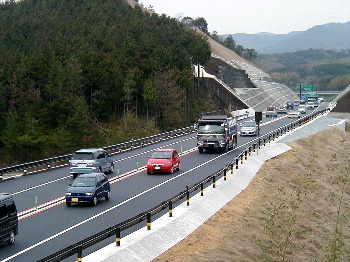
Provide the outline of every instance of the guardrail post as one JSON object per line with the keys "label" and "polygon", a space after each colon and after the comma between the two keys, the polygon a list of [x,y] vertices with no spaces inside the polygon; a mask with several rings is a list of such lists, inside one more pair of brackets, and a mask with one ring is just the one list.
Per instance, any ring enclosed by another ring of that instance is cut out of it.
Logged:
{"label": "guardrail post", "polygon": [[150,230],[151,228],[151,212],[148,212],[146,216],[147,218],[147,230]]}
{"label": "guardrail post", "polygon": [[245,155],[245,160],[247,160],[248,153],[246,149],[244,153]]}
{"label": "guardrail post", "polygon": [[233,173],[233,163],[231,163],[231,176]]}
{"label": "guardrail post", "polygon": [[238,163],[239,159],[237,157],[236,159],[236,169],[238,169]]}
{"label": "guardrail post", "polygon": [[258,142],[258,147],[260,150],[261,143],[261,139],[259,137]]}
{"label": "guardrail post", "polygon": [[243,152],[240,156],[241,164],[243,164]]}
{"label": "guardrail post", "polygon": [[169,217],[172,217],[172,213],[173,205],[171,199],[168,203],[169,207]]}
{"label": "guardrail post", "polygon": [[263,145],[266,146],[266,138],[263,138]]}
{"label": "guardrail post", "polygon": [[24,169],[23,171],[23,175],[26,175],[27,173],[27,169]]}
{"label": "guardrail post", "polygon": [[249,156],[251,156],[251,154],[252,148],[250,144],[249,149]]}
{"label": "guardrail post", "polygon": [[120,227],[116,227],[116,246],[120,246],[121,235],[121,231]]}
{"label": "guardrail post", "polygon": [[213,182],[212,183],[214,189],[216,186],[216,177],[214,174],[213,178]]}
{"label": "guardrail post", "polygon": [[225,166],[224,173],[224,180],[226,180],[226,175],[227,171]]}
{"label": "guardrail post", "polygon": [[76,262],[81,262],[82,260],[82,247],[80,244],[78,247],[78,253]]}
{"label": "guardrail post", "polygon": [[186,198],[187,206],[189,206],[190,200],[190,196],[188,186],[186,186]]}
{"label": "guardrail post", "polygon": [[205,195],[204,194],[204,185],[202,181],[200,191],[201,192],[201,196]]}

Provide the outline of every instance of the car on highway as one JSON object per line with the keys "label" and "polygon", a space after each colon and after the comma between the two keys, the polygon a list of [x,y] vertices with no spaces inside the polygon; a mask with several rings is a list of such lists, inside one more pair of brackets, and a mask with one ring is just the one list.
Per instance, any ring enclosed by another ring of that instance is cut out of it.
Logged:
{"label": "car on highway", "polygon": [[305,114],[306,112],[306,106],[304,104],[300,104],[298,107],[298,111],[302,114]]}
{"label": "car on highway", "polygon": [[0,244],[5,242],[9,245],[11,245],[15,243],[15,238],[18,233],[18,219],[16,206],[13,198],[11,194],[5,193],[0,193]]}
{"label": "car on highway", "polygon": [[180,157],[176,149],[171,148],[169,149],[157,149],[153,152],[151,156],[148,157],[148,160],[146,168],[147,170],[147,174],[156,173],[172,173],[175,171],[179,171],[180,169],[180,161],[181,163]]}
{"label": "car on highway", "polygon": [[286,114],[287,113],[287,109],[286,105],[283,105],[277,108],[277,113],[280,114]]}
{"label": "car on highway", "polygon": [[72,203],[90,203],[95,206],[100,198],[104,198],[107,202],[110,198],[110,185],[109,181],[107,177],[104,173],[89,173],[85,174],[81,174],[77,176],[73,183],[69,185],[65,195],[66,203],[67,206],[71,206]]}
{"label": "car on highway", "polygon": [[295,109],[294,108],[293,102],[287,102],[286,109],[287,107],[287,110]]}
{"label": "car on highway", "polygon": [[315,105],[313,101],[308,101],[306,104],[306,108],[309,109],[314,109]]}
{"label": "car on highway", "polygon": [[299,118],[300,116],[300,112],[297,110],[292,110],[288,112],[288,118]]}
{"label": "car on highway", "polygon": [[251,120],[249,121],[247,121],[243,122],[242,126],[240,130],[240,136],[254,136],[258,135],[258,127],[255,121]]}
{"label": "car on highway", "polygon": [[88,148],[86,149],[81,149],[76,151],[73,155],[69,161],[70,168],[70,172],[75,179],[79,174],[81,174],[92,172],[109,173],[114,173],[114,163],[112,158],[110,154],[105,150],[101,148]]}
{"label": "car on highway", "polygon": [[265,112],[266,117],[270,117],[268,116],[275,117],[273,116],[277,117],[277,107],[275,106],[268,106],[266,109],[266,114]]}

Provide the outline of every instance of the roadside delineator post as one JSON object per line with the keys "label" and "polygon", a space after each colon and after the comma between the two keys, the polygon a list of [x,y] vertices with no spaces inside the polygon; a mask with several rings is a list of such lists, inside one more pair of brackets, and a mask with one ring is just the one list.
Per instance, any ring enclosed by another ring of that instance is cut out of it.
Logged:
{"label": "roadside delineator post", "polygon": [[147,230],[150,230],[151,228],[151,212],[148,212],[146,216],[147,216]]}
{"label": "roadside delineator post", "polygon": [[172,217],[172,213],[173,205],[171,199],[168,203],[169,207],[169,217]]}
{"label": "roadside delineator post", "polygon": [[187,206],[189,206],[190,200],[190,196],[188,186],[186,186],[186,198]]}
{"label": "roadside delineator post", "polygon": [[216,186],[216,178],[214,174],[212,181],[213,180],[212,184],[214,189]]}
{"label": "roadside delineator post", "polygon": [[226,180],[226,173],[227,171],[225,167],[224,172],[224,180]]}
{"label": "roadside delineator post", "polygon": [[238,169],[238,163],[239,159],[237,157],[235,161],[236,163],[236,169]]}
{"label": "roadside delineator post", "polygon": [[233,173],[233,163],[231,163],[231,176]]}
{"label": "roadside delineator post", "polygon": [[121,231],[120,227],[117,227],[116,230],[116,246],[120,246],[120,242],[121,238],[120,239],[121,235],[120,237]]}
{"label": "roadside delineator post", "polygon": [[201,186],[201,188],[200,191],[202,197],[204,194],[204,185],[202,181]]}
{"label": "roadside delineator post", "polygon": [[246,149],[244,153],[245,155],[245,160],[247,160],[248,153]]}
{"label": "roadside delineator post", "polygon": [[78,253],[76,262],[82,262],[82,247],[80,244],[78,247]]}

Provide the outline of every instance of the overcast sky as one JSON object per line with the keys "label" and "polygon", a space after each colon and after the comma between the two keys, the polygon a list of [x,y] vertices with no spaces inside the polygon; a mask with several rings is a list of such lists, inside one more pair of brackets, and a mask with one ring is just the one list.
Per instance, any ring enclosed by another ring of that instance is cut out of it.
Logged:
{"label": "overcast sky", "polygon": [[194,19],[200,17],[204,17],[208,24],[208,31],[211,33],[215,31],[219,34],[245,33],[254,34],[260,32],[266,32],[284,34],[294,31],[304,31],[314,26],[332,22],[337,22],[342,23],[350,21],[350,0],[215,0],[138,0],[146,7],[152,6],[156,13],[161,14],[165,14],[172,17],[179,18],[188,16]]}

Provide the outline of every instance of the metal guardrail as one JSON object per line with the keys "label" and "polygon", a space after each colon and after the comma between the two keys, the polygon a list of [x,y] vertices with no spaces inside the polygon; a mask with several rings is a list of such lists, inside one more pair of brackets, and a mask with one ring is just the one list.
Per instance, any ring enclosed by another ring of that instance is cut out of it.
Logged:
{"label": "metal guardrail", "polygon": [[77,254],[77,261],[82,261],[82,251],[87,248],[104,240],[115,235],[116,242],[116,246],[120,246],[121,238],[121,232],[146,220],[147,221],[146,225],[148,230],[151,230],[152,216],[161,212],[165,209],[169,209],[169,215],[171,218],[173,205],[185,198],[188,206],[190,203],[190,196],[197,191],[200,190],[201,195],[203,195],[204,189],[210,185],[207,184],[212,183],[213,188],[215,188],[216,180],[223,176],[225,181],[228,169],[233,173],[234,165],[237,170],[240,163],[243,164],[243,161],[247,159],[249,155],[268,143],[275,140],[278,137],[308,122],[327,111],[329,109],[324,109],[298,119],[281,127],[278,128],[251,141],[248,147],[244,150],[229,163],[224,167],[215,173],[209,176],[190,187],[187,186],[186,189],[168,200],[162,202],[151,209],[120,223],[106,229],[98,233],[50,255],[36,262],[57,262],[70,257],[75,254]]}
{"label": "metal guardrail", "polygon": [[[46,159],[31,162],[27,163],[10,166],[11,167],[0,168],[0,182],[2,179],[40,172],[68,165],[69,159],[73,154],[68,154],[64,155]],[[166,140],[186,134],[192,133],[196,130],[194,126],[193,126],[183,128],[155,135],[126,142],[114,145],[108,146],[103,148],[113,155],[125,151]]]}

